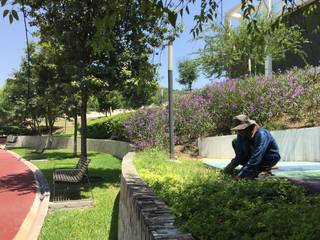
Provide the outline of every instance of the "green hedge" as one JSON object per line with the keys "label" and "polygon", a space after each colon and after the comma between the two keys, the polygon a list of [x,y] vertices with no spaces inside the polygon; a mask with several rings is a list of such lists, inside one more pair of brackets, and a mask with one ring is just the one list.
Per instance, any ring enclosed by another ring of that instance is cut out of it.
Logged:
{"label": "green hedge", "polygon": [[181,160],[177,161],[168,161],[169,154],[154,150],[149,150],[138,154],[135,161],[139,175],[143,178],[158,196],[167,203],[176,216],[176,224],[183,230],[192,234],[196,239],[207,240],[215,239],[224,240],[235,239],[239,240],[256,239],[262,240],[277,239],[314,240],[319,239],[320,229],[319,221],[320,211],[320,196],[306,195],[301,187],[291,184],[285,180],[270,179],[261,181],[255,180],[247,180],[235,181],[230,176],[224,175],[222,171],[205,168],[202,161]]}
{"label": "green hedge", "polygon": [[8,134],[17,135],[32,135],[32,133],[31,129],[19,127],[17,126],[0,126],[0,135],[10,135]]}
{"label": "green hedge", "polygon": [[88,121],[87,128],[88,134],[88,138],[97,139],[112,139],[116,140],[127,141],[128,140],[124,131],[124,123],[131,114],[132,113],[122,113],[113,116],[107,117],[100,117],[96,119]]}

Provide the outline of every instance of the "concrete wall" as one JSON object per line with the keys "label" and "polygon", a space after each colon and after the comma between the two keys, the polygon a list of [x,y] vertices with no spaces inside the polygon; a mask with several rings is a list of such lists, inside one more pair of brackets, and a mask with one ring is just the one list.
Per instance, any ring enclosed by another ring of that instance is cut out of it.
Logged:
{"label": "concrete wall", "polygon": [[[92,151],[103,152],[111,154],[121,159],[130,151],[131,151],[132,147],[129,143],[125,142],[111,140],[97,139],[87,139],[87,145],[88,151]],[[10,144],[10,146],[17,147],[25,147],[36,148],[46,143],[48,136],[19,136],[15,144]],[[67,137],[54,137],[53,139],[51,149],[73,149],[73,138]],[[80,151],[80,139],[78,139],[78,148]]]}
{"label": "concrete wall", "polygon": [[122,171],[121,184],[119,208],[118,240],[153,240],[157,239],[166,240],[172,240],[176,239],[183,240],[193,240],[192,236],[189,234],[182,234],[174,225],[175,216],[170,213],[169,208],[161,201],[157,199],[155,195],[139,177],[134,166],[133,161],[134,153],[129,153],[123,158],[122,165]]}
{"label": "concrete wall", "polygon": [[[274,137],[278,144],[280,149],[281,161],[320,161],[320,130],[319,126],[314,128],[310,128],[294,129],[279,131],[272,131],[271,133]],[[232,159],[235,155],[231,144],[232,140],[237,136],[235,135],[229,135],[227,136],[212,137],[204,138],[200,138],[198,141],[199,152],[200,156],[208,158],[225,159]]]}

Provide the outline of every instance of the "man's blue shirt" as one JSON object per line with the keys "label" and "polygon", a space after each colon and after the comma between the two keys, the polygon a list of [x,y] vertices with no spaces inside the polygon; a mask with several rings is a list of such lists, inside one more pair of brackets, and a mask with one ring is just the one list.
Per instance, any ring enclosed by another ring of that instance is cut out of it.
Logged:
{"label": "man's blue shirt", "polygon": [[[238,175],[239,177],[244,178],[251,175],[252,173],[257,171],[263,159],[268,155],[276,155],[279,160],[280,158],[279,148],[275,140],[268,130],[263,128],[259,128],[252,139],[246,140],[238,134],[237,141],[235,149],[236,155],[235,159],[233,161],[238,165],[244,161],[247,163],[243,167]],[[246,147],[250,149],[250,155],[246,157]],[[243,159],[247,157],[249,159]]]}

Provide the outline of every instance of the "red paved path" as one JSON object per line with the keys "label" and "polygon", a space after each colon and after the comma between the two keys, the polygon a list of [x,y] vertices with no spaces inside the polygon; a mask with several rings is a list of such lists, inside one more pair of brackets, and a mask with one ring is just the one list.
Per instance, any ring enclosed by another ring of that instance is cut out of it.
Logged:
{"label": "red paved path", "polygon": [[12,155],[4,150],[0,150],[0,239],[2,240],[13,239],[28,213],[33,203],[36,193],[36,185],[33,173],[24,163],[18,160]]}

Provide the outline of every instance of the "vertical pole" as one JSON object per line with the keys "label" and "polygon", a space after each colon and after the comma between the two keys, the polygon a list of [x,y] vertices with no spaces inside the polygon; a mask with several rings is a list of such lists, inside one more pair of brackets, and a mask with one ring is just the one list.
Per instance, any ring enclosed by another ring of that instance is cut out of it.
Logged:
{"label": "vertical pole", "polygon": [[[27,95],[26,108],[26,112],[29,112],[30,100],[30,87],[31,71],[31,67],[30,62],[31,64],[30,48],[28,36],[27,20],[26,19],[27,17],[24,4],[24,0],[22,3],[22,8],[24,24],[26,41],[27,49]],[[26,118],[28,117],[26,116],[25,116]]]}
{"label": "vertical pole", "polygon": [[272,0],[269,0],[268,3],[268,15],[270,16],[272,9]]}
{"label": "vertical pole", "polygon": [[164,101],[163,96],[163,89],[161,87],[160,91],[161,101],[160,99],[161,102],[161,106],[163,103],[163,99]]}
{"label": "vertical pole", "polygon": [[[271,80],[273,76],[272,75],[272,55],[269,53],[267,53],[267,55],[265,59],[265,77],[270,80]],[[272,0],[269,0],[268,3],[268,18],[272,17],[271,16],[272,10]]]}
{"label": "vertical pole", "polygon": [[66,135],[67,122],[67,116],[65,114],[64,118],[65,122],[64,127],[64,132]]}
{"label": "vertical pole", "polygon": [[272,57],[270,54],[266,56],[265,63],[265,77],[269,80],[271,80],[273,76],[272,75]]}
{"label": "vertical pole", "polygon": [[252,71],[251,62],[251,58],[249,58],[248,61],[248,67],[249,75],[251,76]]}
{"label": "vertical pole", "polygon": [[173,107],[173,76],[172,57],[172,41],[169,41],[168,46],[168,87],[169,113],[169,134],[170,154],[170,159],[174,159],[174,130]]}

